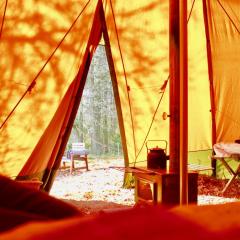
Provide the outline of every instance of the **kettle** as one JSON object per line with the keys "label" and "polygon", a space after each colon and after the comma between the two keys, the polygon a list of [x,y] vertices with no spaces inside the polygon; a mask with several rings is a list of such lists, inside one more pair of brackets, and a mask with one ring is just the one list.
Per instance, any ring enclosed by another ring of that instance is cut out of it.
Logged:
{"label": "kettle", "polygon": [[[167,161],[168,158],[166,154],[167,146],[167,141],[165,140],[150,140],[146,142],[147,154],[147,168],[150,169],[166,169],[166,165]],[[152,141],[157,142],[163,142],[164,144],[164,148],[161,148],[157,146],[153,148],[149,148],[148,145],[149,142],[154,142]]]}

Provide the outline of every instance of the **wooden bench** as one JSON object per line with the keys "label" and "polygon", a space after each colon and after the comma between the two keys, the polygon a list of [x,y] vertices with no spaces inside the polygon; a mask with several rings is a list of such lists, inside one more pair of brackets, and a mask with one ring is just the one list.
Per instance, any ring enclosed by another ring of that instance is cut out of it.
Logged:
{"label": "wooden bench", "polygon": [[85,167],[82,168],[86,168],[87,172],[89,170],[88,165],[88,156],[87,158],[88,153],[86,149],[85,148],[85,143],[79,142],[75,142],[77,143],[72,143],[72,148],[69,152],[69,158],[63,158],[63,165],[65,168],[65,163],[69,161],[70,161],[70,173],[72,174],[75,168],[75,161],[84,161],[85,163]]}

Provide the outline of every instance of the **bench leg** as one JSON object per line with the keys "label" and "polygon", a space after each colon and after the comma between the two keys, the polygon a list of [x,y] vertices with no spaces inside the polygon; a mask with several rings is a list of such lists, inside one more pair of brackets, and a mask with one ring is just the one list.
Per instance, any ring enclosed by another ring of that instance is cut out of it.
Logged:
{"label": "bench leg", "polygon": [[85,154],[85,158],[86,170],[89,171],[88,164],[87,154],[86,156]]}
{"label": "bench leg", "polygon": [[72,174],[74,169],[74,158],[72,154],[71,156],[71,161],[70,170],[70,174]]}
{"label": "bench leg", "polygon": [[66,168],[66,162],[64,161],[61,163],[63,164],[63,168]]}

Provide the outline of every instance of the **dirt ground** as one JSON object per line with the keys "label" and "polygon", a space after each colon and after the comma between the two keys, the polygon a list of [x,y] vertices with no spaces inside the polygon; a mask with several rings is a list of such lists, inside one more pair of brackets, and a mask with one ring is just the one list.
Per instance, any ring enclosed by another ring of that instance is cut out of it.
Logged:
{"label": "dirt ground", "polygon": [[[89,159],[89,171],[81,169],[83,162],[79,162],[77,165],[77,169],[71,174],[69,168],[59,170],[58,174],[50,193],[51,195],[75,205],[86,214],[96,213],[102,210],[120,208],[125,208],[134,205],[134,189],[126,189],[122,188],[123,180],[123,172],[115,168],[124,167],[123,159]],[[227,192],[223,196],[221,192],[227,180],[221,180],[208,176],[200,174],[198,180],[198,205],[210,204],[214,204],[228,202],[239,201],[240,197],[240,180],[236,179],[234,183]]]}

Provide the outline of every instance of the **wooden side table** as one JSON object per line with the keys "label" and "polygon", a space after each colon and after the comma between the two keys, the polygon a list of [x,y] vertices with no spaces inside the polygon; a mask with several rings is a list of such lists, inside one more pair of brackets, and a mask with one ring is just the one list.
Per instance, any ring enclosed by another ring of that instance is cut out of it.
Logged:
{"label": "wooden side table", "polygon": [[[134,172],[133,174],[135,178],[135,198],[136,204],[157,204],[172,205],[176,205],[180,203],[179,179],[179,175],[174,173],[169,172],[165,170],[153,170],[153,173]],[[197,203],[197,197],[198,193],[197,186],[198,172],[189,172],[188,175],[188,203]]]}

